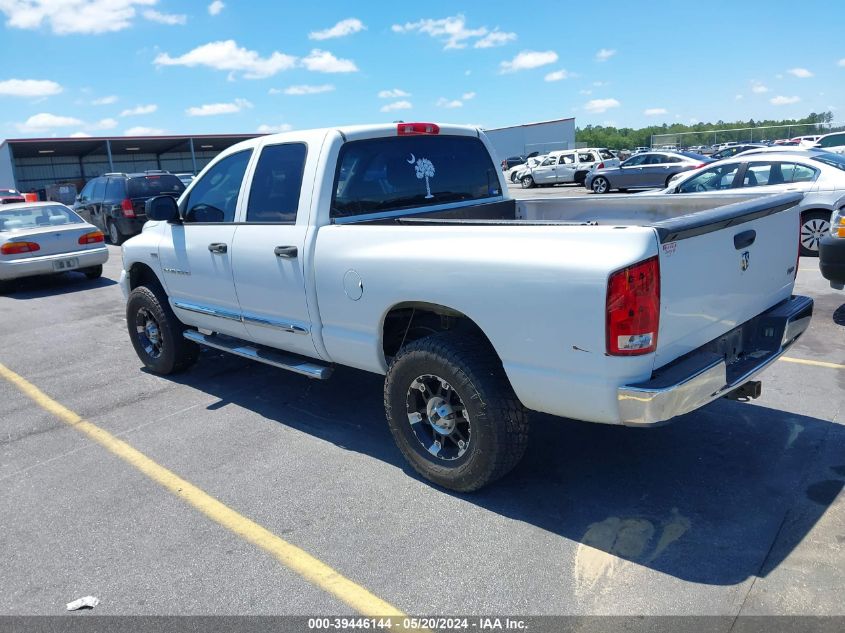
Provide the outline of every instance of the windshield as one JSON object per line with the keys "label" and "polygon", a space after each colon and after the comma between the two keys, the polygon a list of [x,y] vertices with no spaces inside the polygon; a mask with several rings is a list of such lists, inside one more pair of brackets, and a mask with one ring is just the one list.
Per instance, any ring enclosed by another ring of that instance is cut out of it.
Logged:
{"label": "windshield", "polygon": [[14,195],[16,196],[20,194],[15,190],[13,189],[0,189],[0,195]]}
{"label": "windshield", "polygon": [[830,153],[818,154],[820,155],[813,156],[811,160],[823,163],[832,167],[845,171],[845,156]]}
{"label": "windshield", "polygon": [[0,232],[24,229],[30,229],[69,224],[77,224],[85,222],[78,215],[63,205],[53,205],[49,206],[19,207],[12,209],[0,210]]}
{"label": "windshield", "polygon": [[483,199],[502,195],[498,175],[486,148],[478,138],[466,136],[414,136],[382,138],[349,142],[343,146],[338,162],[331,214],[333,218]]}

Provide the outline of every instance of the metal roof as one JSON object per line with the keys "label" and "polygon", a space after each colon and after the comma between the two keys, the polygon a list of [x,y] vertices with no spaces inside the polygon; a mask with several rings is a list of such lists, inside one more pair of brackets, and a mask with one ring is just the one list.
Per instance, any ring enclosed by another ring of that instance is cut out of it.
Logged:
{"label": "metal roof", "polygon": [[262,136],[262,134],[245,134],[191,135],[137,136],[50,138],[6,139],[0,146],[8,144],[15,158],[23,158],[56,155],[61,156],[85,156],[91,154],[104,154],[107,140],[110,144],[112,154],[160,154],[173,151],[189,151],[189,141],[193,138],[195,151],[219,151],[244,140]]}

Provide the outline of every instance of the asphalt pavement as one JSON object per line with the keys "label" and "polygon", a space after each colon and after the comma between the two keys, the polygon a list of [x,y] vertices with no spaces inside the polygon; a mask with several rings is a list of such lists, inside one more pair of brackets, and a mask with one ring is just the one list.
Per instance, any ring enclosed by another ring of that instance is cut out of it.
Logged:
{"label": "asphalt pavement", "polygon": [[[355,614],[354,603],[268,550],[253,534],[259,529],[305,553],[397,609],[413,614],[614,614],[669,615],[844,614],[845,607],[845,293],[833,291],[819,275],[817,259],[801,259],[796,292],[816,299],[815,316],[807,334],[763,376],[763,397],[751,402],[718,401],[663,428],[648,430],[611,427],[535,415],[528,455],[508,477],[477,494],[459,495],[436,488],[413,474],[393,444],[384,418],[381,376],[341,368],[324,384],[207,349],[190,372],[161,378],[144,371],[128,340],[119,287],[120,249],[114,246],[102,280],[90,281],[78,274],[21,281],[13,293],[0,297],[0,364],[45,394],[43,400],[6,379],[0,380],[0,553],[3,562],[0,614],[60,615],[69,601],[88,594],[100,598],[95,614]],[[214,499],[233,512],[230,525],[196,499]],[[169,489],[143,459],[181,478]],[[134,448],[142,458],[119,454],[108,437]],[[571,191],[584,188],[558,187],[531,193]],[[91,425],[69,423],[75,413]],[[242,517],[254,528],[234,529]],[[67,408],[45,410],[48,401]]]}

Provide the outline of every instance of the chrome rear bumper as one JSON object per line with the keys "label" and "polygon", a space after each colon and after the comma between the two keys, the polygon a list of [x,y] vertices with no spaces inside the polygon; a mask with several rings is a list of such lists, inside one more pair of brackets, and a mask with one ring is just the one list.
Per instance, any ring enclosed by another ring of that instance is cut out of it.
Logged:
{"label": "chrome rear bumper", "polygon": [[783,354],[809,326],[813,308],[813,300],[807,297],[794,296],[729,332],[724,339],[731,336],[731,341],[741,341],[742,354],[727,361],[722,351],[721,338],[655,371],[649,381],[620,387],[617,393],[621,422],[629,426],[653,426],[694,410],[742,386]]}

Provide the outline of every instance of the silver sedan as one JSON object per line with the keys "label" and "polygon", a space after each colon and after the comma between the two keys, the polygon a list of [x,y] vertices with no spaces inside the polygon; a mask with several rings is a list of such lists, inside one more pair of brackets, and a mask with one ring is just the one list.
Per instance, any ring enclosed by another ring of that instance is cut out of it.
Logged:
{"label": "silver sedan", "polygon": [[702,167],[713,161],[705,156],[686,152],[648,152],[634,155],[616,167],[603,169],[593,169],[588,173],[584,185],[595,193],[606,193],[614,189],[625,191],[629,189],[660,188],[667,187],[670,180],[677,174]]}

